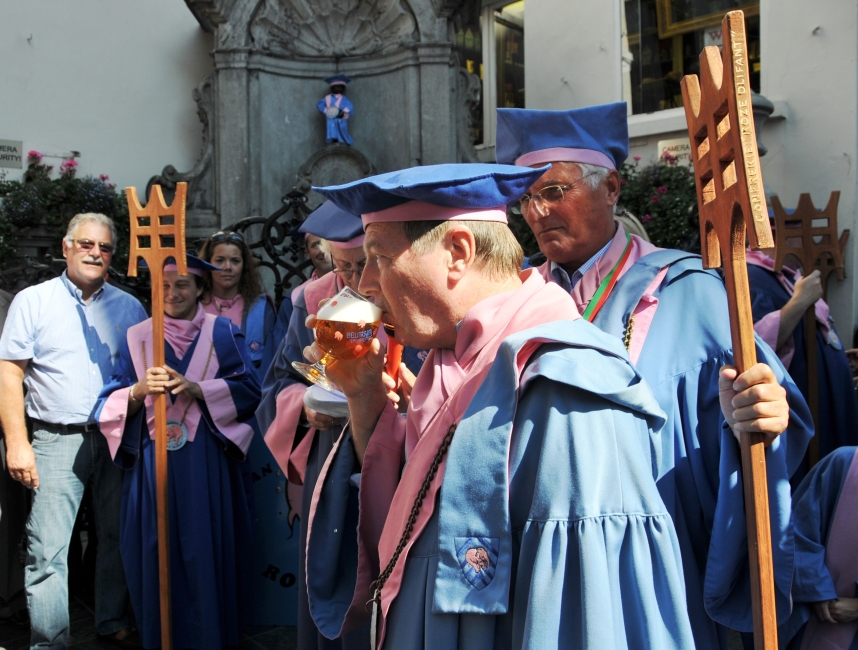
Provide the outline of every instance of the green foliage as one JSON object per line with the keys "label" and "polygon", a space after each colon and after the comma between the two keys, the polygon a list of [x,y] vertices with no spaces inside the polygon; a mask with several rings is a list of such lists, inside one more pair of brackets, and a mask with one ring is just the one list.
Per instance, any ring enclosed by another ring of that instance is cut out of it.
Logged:
{"label": "green foliage", "polygon": [[693,172],[690,168],[678,165],[675,156],[667,154],[657,163],[640,168],[638,156],[633,164],[625,163],[620,171],[621,185],[619,204],[637,217],[645,227],[652,243],[662,248],[699,249],[695,235],[698,231],[697,199]]}
{"label": "green foliage", "polygon": [[119,238],[117,252],[112,262],[113,266],[123,272],[127,267],[129,247],[129,223],[127,206],[124,195],[117,192],[107,176],[77,178],[75,173],[77,163],[73,160],[63,161],[58,178],[51,179],[52,167],[41,163],[42,156],[32,150],[28,158],[28,168],[21,181],[0,181],[0,266],[7,268],[16,263],[17,248],[15,239],[31,229],[49,233],[54,239],[51,249],[53,256],[60,256],[61,242],[71,218],[80,213],[93,212],[104,214],[115,222]]}

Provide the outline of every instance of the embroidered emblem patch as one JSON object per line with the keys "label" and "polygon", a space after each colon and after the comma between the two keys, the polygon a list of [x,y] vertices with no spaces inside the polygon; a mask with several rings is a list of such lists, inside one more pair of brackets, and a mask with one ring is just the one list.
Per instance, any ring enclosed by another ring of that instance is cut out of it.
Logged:
{"label": "embroidered emblem patch", "polygon": [[261,342],[257,341],[252,341],[250,342],[249,342],[248,346],[251,351],[256,352],[261,349],[263,345]]}
{"label": "embroidered emblem patch", "polygon": [[498,560],[499,538],[475,537],[455,538],[457,557],[464,576],[475,589],[482,590],[491,582],[495,574]]}

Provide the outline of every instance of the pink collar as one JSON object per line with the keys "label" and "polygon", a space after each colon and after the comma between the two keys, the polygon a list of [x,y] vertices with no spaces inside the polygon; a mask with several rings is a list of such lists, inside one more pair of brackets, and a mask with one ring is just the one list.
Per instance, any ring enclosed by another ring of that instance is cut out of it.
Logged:
{"label": "pink collar", "polygon": [[[617,222],[617,230],[608,249],[591,269],[587,271],[573,289],[571,294],[580,312],[584,312],[604,279],[612,270],[622,255],[627,243],[625,231],[621,223]],[[632,244],[628,260],[620,271],[618,281],[632,267],[637,260],[660,249],[637,236],[632,235]],[[550,262],[540,266],[540,271],[547,281],[551,281]]]}
{"label": "pink collar", "polygon": [[205,317],[205,312],[202,305],[198,302],[196,314],[192,320],[175,319],[170,317],[165,314],[164,323],[164,328],[165,338],[175,353],[178,359],[182,359],[199,332],[203,324]]}
{"label": "pink collar", "polygon": [[241,328],[242,324],[244,307],[244,302],[241,294],[237,294],[232,300],[222,300],[212,295],[209,303],[203,305],[204,310],[208,313],[218,316],[223,316],[230,319],[236,327]]}
{"label": "pink collar", "polygon": [[313,315],[318,311],[320,301],[325,300],[330,298],[343,288],[343,284],[336,273],[331,272],[316,280],[309,282],[304,288],[304,298],[308,314]]}

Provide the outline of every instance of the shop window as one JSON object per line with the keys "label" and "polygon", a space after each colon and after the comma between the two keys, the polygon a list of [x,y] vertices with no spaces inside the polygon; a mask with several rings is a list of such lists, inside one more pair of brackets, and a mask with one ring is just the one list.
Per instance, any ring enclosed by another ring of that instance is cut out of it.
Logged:
{"label": "shop window", "polygon": [[682,106],[680,82],[685,74],[699,74],[699,55],[705,46],[722,44],[720,24],[725,14],[733,9],[743,9],[745,16],[752,90],[760,93],[760,54],[759,1],[737,0],[623,0],[623,77],[624,99],[629,103],[632,114],[648,113]]}
{"label": "shop window", "polygon": [[480,77],[482,88],[479,106],[474,107],[473,134],[475,145],[493,146],[496,120],[495,109],[499,107],[512,107],[523,108],[525,104],[524,63],[524,0],[511,3],[507,0],[484,0],[481,6],[476,4],[475,11],[460,12],[454,19],[456,34],[456,54],[459,65]]}

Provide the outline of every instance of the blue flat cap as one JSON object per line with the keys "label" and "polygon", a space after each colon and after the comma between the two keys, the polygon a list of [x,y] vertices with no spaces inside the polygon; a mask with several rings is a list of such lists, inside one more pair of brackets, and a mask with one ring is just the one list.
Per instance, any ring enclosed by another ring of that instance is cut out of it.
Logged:
{"label": "blue flat cap", "polygon": [[330,85],[340,84],[347,85],[352,81],[348,76],[342,73],[339,73],[332,76],[326,77],[322,80]]}
{"label": "blue flat cap", "polygon": [[444,220],[455,219],[506,221],[506,206],[520,198],[527,190],[549,167],[534,169],[503,165],[474,163],[470,164],[445,164],[415,167],[370,177],[339,186],[317,187],[312,188],[347,212],[361,215],[364,225],[377,221]]}
{"label": "blue flat cap", "polygon": [[620,102],[563,111],[497,108],[496,157],[498,163],[528,166],[553,162],[574,162],[597,165],[613,169],[619,169],[628,156],[629,143],[626,102]]}
{"label": "blue flat cap", "polygon": [[326,201],[309,215],[301,225],[294,231],[297,233],[312,234],[330,241],[339,242],[349,241],[363,233],[363,227],[360,217],[340,209],[337,205],[330,201]]}

